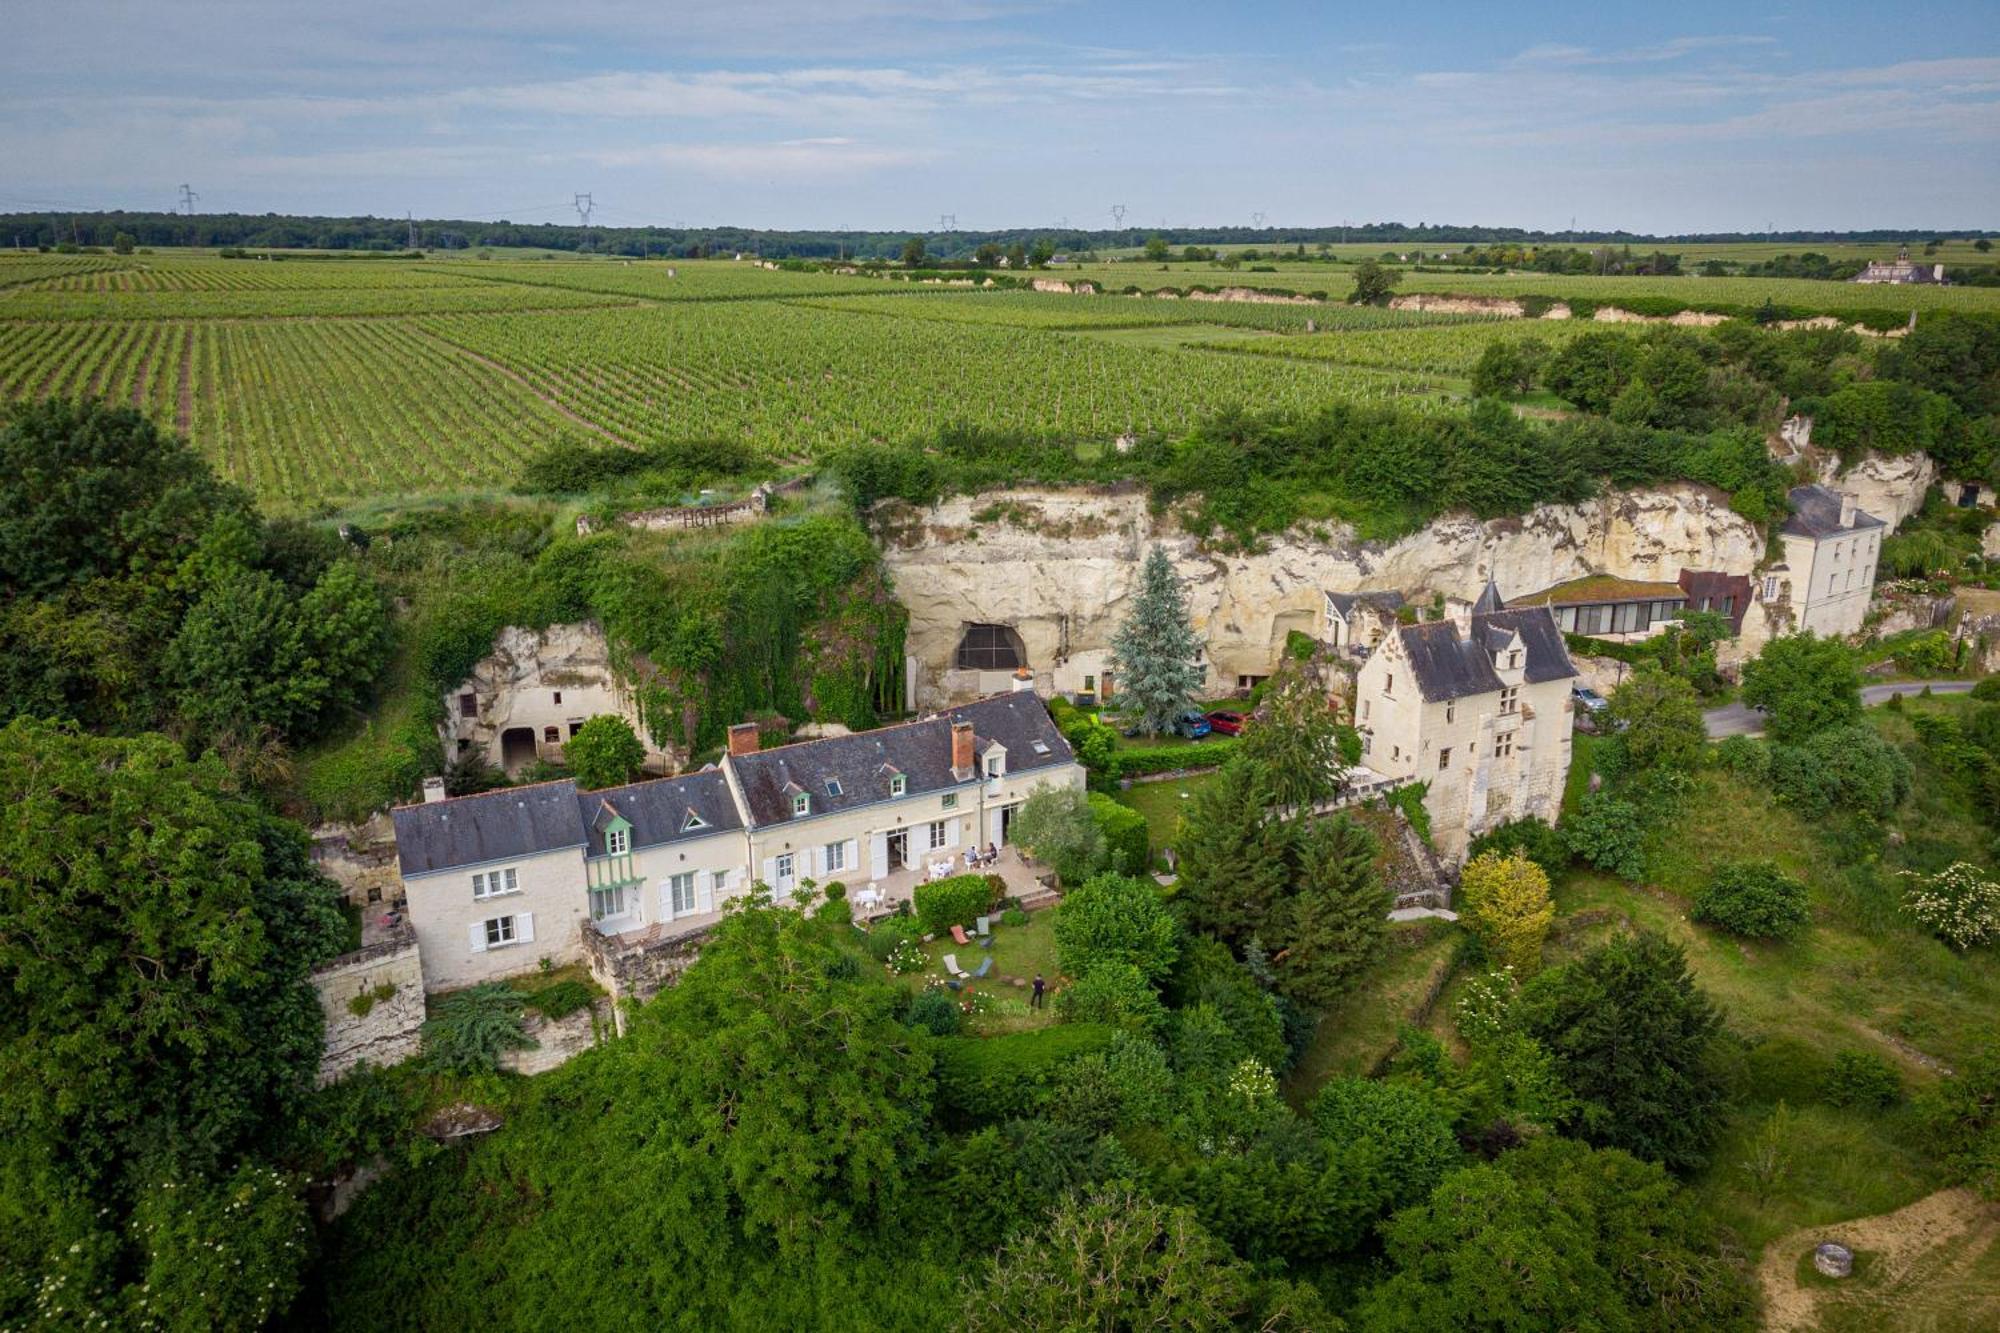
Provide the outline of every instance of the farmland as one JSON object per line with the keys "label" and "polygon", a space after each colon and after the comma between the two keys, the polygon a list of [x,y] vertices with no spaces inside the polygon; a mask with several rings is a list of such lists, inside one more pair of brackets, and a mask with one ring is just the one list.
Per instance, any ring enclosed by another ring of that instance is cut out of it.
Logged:
{"label": "farmland", "polygon": [[[385,495],[435,495],[508,486],[531,454],[562,437],[645,445],[668,437],[737,439],[774,460],[803,461],[840,444],[917,439],[957,424],[1096,443],[1128,430],[1174,430],[1220,408],[1305,409],[1336,401],[1398,401],[1422,410],[1450,409],[1481,350],[1494,336],[1562,342],[1589,324],[1356,308],[1330,302],[1077,295],[770,268],[751,262],[572,259],[233,259],[178,251],[161,255],[0,255],[0,400],[91,394],[136,407],[189,436],[220,470],[274,511],[329,512]],[[1501,277],[1410,272],[1403,290],[1556,297],[1603,303],[1651,297],[1754,305],[1766,299],[1814,309],[2000,309],[2000,290],[1875,287],[1767,279]],[[1349,269],[1300,262],[1257,273],[1124,262],[1058,272],[1120,290],[1235,286],[1341,295]]]}

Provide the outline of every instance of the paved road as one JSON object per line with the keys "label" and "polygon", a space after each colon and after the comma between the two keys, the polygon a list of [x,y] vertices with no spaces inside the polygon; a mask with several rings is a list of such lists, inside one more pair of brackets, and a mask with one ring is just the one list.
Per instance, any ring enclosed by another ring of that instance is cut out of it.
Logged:
{"label": "paved road", "polygon": [[[1725,707],[1707,711],[1704,718],[1709,736],[1713,738],[1761,733],[1764,722],[1763,715],[1740,703],[1733,703]],[[1860,690],[1864,706],[1875,706],[1886,702],[1896,694],[1915,696],[1928,684],[1934,694],[1952,694],[1969,692],[1975,682],[1962,680],[1941,680],[1927,682],[1921,681],[1866,685]]]}

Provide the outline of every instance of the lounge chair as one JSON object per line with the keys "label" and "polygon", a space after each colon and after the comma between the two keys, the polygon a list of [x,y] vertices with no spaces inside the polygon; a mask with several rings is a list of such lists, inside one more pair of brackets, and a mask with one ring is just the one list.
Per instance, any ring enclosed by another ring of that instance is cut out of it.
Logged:
{"label": "lounge chair", "polygon": [[975,927],[977,935],[984,937],[989,936],[991,931],[990,917],[982,915],[977,918]]}
{"label": "lounge chair", "polygon": [[971,975],[973,979],[984,979],[992,969],[994,961],[993,957],[989,954],[982,961],[978,968]]}
{"label": "lounge chair", "polygon": [[958,924],[953,924],[950,928],[950,932],[955,942],[962,946],[967,945],[971,942],[963,926]]}
{"label": "lounge chair", "polygon": [[942,960],[943,964],[947,972],[954,977],[963,978],[971,975],[959,966],[956,955],[952,954],[944,954]]}

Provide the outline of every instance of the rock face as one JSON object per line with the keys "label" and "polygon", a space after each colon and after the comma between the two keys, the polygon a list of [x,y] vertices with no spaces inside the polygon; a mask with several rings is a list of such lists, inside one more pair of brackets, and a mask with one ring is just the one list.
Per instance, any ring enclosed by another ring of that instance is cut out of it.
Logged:
{"label": "rock face", "polygon": [[1821,482],[1856,498],[1858,509],[1885,521],[1893,529],[1920,509],[1931,485],[1938,479],[1935,465],[1925,453],[1895,455],[1870,454],[1851,468],[1841,472],[1837,458],[1829,453],[1820,464]]}
{"label": "rock face", "polygon": [[310,977],[323,1011],[325,1025],[318,1083],[324,1086],[365,1060],[379,1068],[394,1065],[417,1054],[426,1007],[416,935],[406,927],[379,943],[329,961]]}
{"label": "rock face", "polygon": [[1182,577],[1195,627],[1207,642],[1211,689],[1269,674],[1291,630],[1322,636],[1327,592],[1398,591],[1414,600],[1475,598],[1490,575],[1506,596],[1520,596],[1593,571],[1670,582],[1685,568],[1750,573],[1764,553],[1755,527],[1729,510],[1724,496],[1703,487],[1678,485],[1608,496],[1577,506],[1543,506],[1521,517],[1486,521],[1450,515],[1394,543],[1360,542],[1341,525],[1330,525],[1323,540],[1294,530],[1250,555],[1207,552],[1168,515],[1155,516],[1140,492],[1025,490],[955,498],[925,511],[897,508],[882,512],[886,564],[910,616],[908,650],[916,664],[918,701],[929,706],[981,693],[990,673],[955,670],[958,645],[968,624],[1001,624],[1015,631],[1041,686],[1053,672],[1055,689],[1083,688],[1062,678],[1067,662],[1100,660],[1130,604],[1141,560],[1150,545],[1164,544]]}
{"label": "rock face", "polygon": [[670,772],[678,756],[654,743],[631,690],[614,666],[604,631],[594,622],[553,625],[539,631],[510,625],[497,634],[492,652],[475,666],[473,675],[446,696],[442,738],[447,756],[479,749],[494,767],[516,774],[538,758],[561,763],[566,739],[589,718],[603,713],[624,717],[647,748],[649,770]]}

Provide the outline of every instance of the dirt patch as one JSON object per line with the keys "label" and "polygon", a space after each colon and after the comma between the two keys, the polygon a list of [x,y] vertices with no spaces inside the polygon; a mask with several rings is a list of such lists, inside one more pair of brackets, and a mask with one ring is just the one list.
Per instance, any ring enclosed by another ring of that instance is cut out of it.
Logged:
{"label": "dirt patch", "polygon": [[[1799,1230],[1770,1243],[1756,1273],[1765,1301],[1765,1328],[1773,1333],[1804,1333],[1839,1313],[1843,1326],[1889,1329],[1991,1328],[2000,1325],[2000,1269],[1992,1253],[2000,1241],[2000,1207],[1965,1189],[1946,1189],[1891,1213]],[[1801,1284],[1799,1257],[1829,1239],[1871,1258],[1867,1271],[1843,1282]]]}

